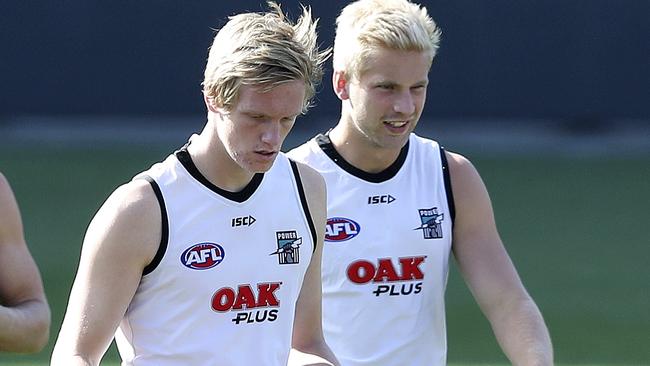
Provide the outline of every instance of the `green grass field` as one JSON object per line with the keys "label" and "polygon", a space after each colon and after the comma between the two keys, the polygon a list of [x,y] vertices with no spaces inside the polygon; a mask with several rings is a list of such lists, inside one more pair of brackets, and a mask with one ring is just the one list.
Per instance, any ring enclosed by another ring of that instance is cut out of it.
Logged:
{"label": "green grass field", "polygon": [[[526,157],[505,159],[470,155],[490,190],[501,234],[526,286],[541,308],[551,332],[558,365],[649,365],[650,361],[650,238],[648,233],[650,196],[650,157],[619,159],[588,158]],[[75,273],[84,231],[94,213],[113,189],[167,154],[173,147],[140,148],[119,146],[112,151],[107,148],[40,148],[29,151],[11,147],[0,147],[0,169],[11,182],[21,207],[28,243],[42,273],[53,316],[51,340],[45,350],[38,355],[22,356],[0,354],[0,365],[46,365],[64,313],[68,293]],[[453,268],[449,282],[447,296],[449,347],[449,362],[454,365],[500,365],[508,363],[501,354],[487,323],[476,306],[457,272]],[[102,365],[117,365],[118,358],[112,346]]]}

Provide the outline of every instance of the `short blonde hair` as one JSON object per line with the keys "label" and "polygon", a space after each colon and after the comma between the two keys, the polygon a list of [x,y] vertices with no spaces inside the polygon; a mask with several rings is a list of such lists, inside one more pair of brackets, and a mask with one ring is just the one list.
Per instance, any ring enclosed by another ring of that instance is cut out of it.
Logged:
{"label": "short blonde hair", "polygon": [[269,1],[270,12],[264,13],[245,13],[230,17],[226,25],[218,31],[211,46],[202,84],[204,94],[216,106],[231,110],[237,102],[241,85],[258,85],[267,90],[284,83],[297,80],[305,81],[306,91],[303,106],[303,114],[311,105],[316,87],[320,83],[323,73],[322,65],[329,56],[330,49],[323,51],[318,50],[316,28],[318,21],[312,19],[310,8],[302,7],[302,15],[295,24],[288,20],[278,4]]}
{"label": "short blonde hair", "polygon": [[420,51],[429,52],[431,62],[435,56],[440,43],[441,31],[429,15],[426,8],[406,0],[358,0],[346,6],[336,20],[337,26],[334,47],[333,65],[335,71],[341,71],[358,78],[365,70],[368,58],[372,57],[373,51],[378,48],[384,48],[411,51]]}

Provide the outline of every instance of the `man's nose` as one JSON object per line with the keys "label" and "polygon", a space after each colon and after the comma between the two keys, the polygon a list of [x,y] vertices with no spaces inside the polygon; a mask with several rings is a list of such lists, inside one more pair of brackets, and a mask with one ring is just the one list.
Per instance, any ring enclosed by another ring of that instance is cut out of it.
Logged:
{"label": "man's nose", "polygon": [[407,91],[402,92],[397,95],[395,100],[393,106],[394,111],[406,115],[410,115],[414,113],[416,107],[415,104],[415,100],[411,94],[409,90],[405,90]]}
{"label": "man's nose", "polygon": [[263,143],[276,147],[281,144],[281,135],[280,126],[279,122],[275,121],[269,121],[264,127],[261,138]]}

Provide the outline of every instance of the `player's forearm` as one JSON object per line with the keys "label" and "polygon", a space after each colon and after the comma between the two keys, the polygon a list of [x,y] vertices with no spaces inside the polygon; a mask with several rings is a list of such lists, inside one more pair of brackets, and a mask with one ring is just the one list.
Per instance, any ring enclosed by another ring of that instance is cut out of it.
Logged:
{"label": "player's forearm", "polygon": [[55,351],[53,354],[51,359],[50,366],[95,366],[100,364],[97,362],[91,362],[88,358],[77,355],[64,355],[59,352]]}
{"label": "player's forearm", "polygon": [[317,344],[296,346],[291,351],[288,366],[339,366],[340,364],[325,342],[324,341]]}
{"label": "player's forearm", "polygon": [[[51,357],[50,366],[95,366],[99,365],[104,352],[108,348],[108,344],[103,347],[99,347],[97,343],[87,338],[85,339],[72,331],[67,330],[65,320],[55,344]],[[100,348],[103,348],[103,351],[99,351]]]}
{"label": "player's forearm", "polygon": [[47,303],[43,300],[30,300],[11,307],[0,306],[0,351],[4,351],[22,353],[31,353],[40,351],[47,343],[49,337],[50,317],[50,311]]}
{"label": "player's forearm", "polygon": [[[76,337],[66,337],[65,329],[62,330],[57,339],[51,357],[50,366],[98,366],[102,356],[95,357],[89,352],[82,350],[78,343],[73,339]],[[65,321],[62,327],[63,329],[66,325]]]}
{"label": "player's forearm", "polygon": [[528,298],[514,303],[501,309],[494,320],[490,320],[497,339],[501,347],[514,366],[553,366],[553,350],[549,334],[540,311],[532,299]]}

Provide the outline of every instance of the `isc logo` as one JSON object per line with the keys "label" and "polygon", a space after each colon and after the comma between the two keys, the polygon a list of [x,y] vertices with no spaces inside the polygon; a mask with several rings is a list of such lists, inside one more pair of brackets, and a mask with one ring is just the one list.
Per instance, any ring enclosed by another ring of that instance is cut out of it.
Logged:
{"label": "isc logo", "polygon": [[233,218],[231,221],[231,226],[234,227],[245,226],[249,226],[253,224],[256,220],[255,218],[249,215],[250,216],[239,217]]}
{"label": "isc logo", "polygon": [[377,195],[375,196],[370,196],[369,195],[367,204],[389,204],[395,201],[396,200],[393,196],[389,195]]}
{"label": "isc logo", "polygon": [[326,228],[325,237],[325,241],[333,242],[337,242],[344,241],[351,239],[359,234],[360,230],[360,225],[353,220],[341,217],[336,217],[332,218],[328,218]]}
{"label": "isc logo", "polygon": [[209,269],[214,267],[223,261],[225,254],[224,250],[220,245],[212,243],[199,243],[201,244],[196,244],[185,250],[182,254],[180,259],[184,266],[192,269],[201,270]]}

